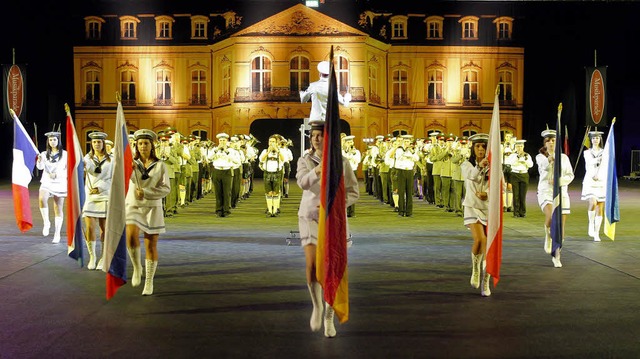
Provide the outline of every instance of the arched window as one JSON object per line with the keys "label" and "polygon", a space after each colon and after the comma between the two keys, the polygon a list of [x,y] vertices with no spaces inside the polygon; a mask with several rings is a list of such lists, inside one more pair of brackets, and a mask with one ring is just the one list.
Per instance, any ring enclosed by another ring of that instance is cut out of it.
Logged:
{"label": "arched window", "polygon": [[155,17],[156,23],[156,40],[168,40],[172,39],[172,25],[175,20],[169,16],[164,15]]}
{"label": "arched window", "polygon": [[444,83],[444,71],[439,68],[432,68],[427,70],[427,77],[428,101],[427,101],[429,105],[443,105],[444,103],[443,93]]}
{"label": "arched window", "polygon": [[462,27],[462,40],[478,40],[478,28],[479,18],[474,16],[466,16],[459,20]]}
{"label": "arched window", "polygon": [[191,39],[207,39],[207,26],[209,21],[208,17],[200,15],[196,15],[191,17]]}
{"label": "arched window", "polygon": [[121,39],[126,40],[133,40],[137,39],[137,24],[141,21],[137,18],[132,16],[121,16],[120,19],[120,25]]}
{"label": "arched window", "polygon": [[308,58],[303,56],[294,56],[290,61],[290,90],[293,92],[304,90],[309,87],[310,75],[309,66],[310,62]]}
{"label": "arched window", "polygon": [[206,72],[201,69],[191,70],[191,105],[206,105],[207,101],[206,91],[207,85]]}
{"label": "arched window", "polygon": [[100,81],[101,77],[101,72],[97,69],[89,69],[85,71],[85,95],[83,101],[83,105],[94,106],[100,106],[100,89],[101,85]]}
{"label": "arched window", "polygon": [[263,92],[271,90],[271,60],[267,57],[262,55],[254,58],[251,63],[252,92]]}
{"label": "arched window", "polygon": [[510,17],[497,17],[493,22],[496,26],[496,36],[498,40],[511,40],[512,36],[513,21],[514,19]]}
{"label": "arched window", "polygon": [[479,88],[478,77],[478,71],[471,69],[463,70],[463,105],[479,105],[479,101],[478,92]]}
{"label": "arched window", "polygon": [[167,69],[156,69],[156,94],[155,105],[168,106],[172,105],[172,72]]}
{"label": "arched window", "polygon": [[125,69],[120,72],[120,85],[121,101],[124,106],[132,106],[136,105],[136,92],[137,72],[130,69]]}
{"label": "arched window", "polygon": [[444,18],[440,16],[430,16],[425,19],[425,21],[427,28],[427,40],[439,40],[443,39],[443,22]]}
{"label": "arched window", "polygon": [[93,16],[89,16],[84,18],[85,22],[85,38],[89,40],[97,40],[101,39],[101,27],[105,20],[100,17]]}
{"label": "arched window", "polygon": [[403,68],[395,68],[392,73],[392,80],[393,102],[394,105],[409,105],[408,96],[408,73],[407,69]]}
{"label": "arched window", "polygon": [[513,98],[513,72],[508,70],[499,70],[498,73],[499,97],[501,104],[507,105],[511,105]]}

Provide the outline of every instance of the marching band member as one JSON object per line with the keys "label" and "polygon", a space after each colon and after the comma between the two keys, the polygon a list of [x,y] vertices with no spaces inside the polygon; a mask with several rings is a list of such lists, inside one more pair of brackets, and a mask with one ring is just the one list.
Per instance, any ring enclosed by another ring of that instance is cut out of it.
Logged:
{"label": "marching band member", "polygon": [[228,147],[229,135],[225,133],[220,133],[216,135],[218,142],[218,146],[212,151],[210,160],[213,166],[213,188],[215,192],[216,202],[216,215],[219,217],[225,217],[230,215],[232,182],[233,178],[233,168],[240,160],[235,151]]}
{"label": "marching band member", "polygon": [[501,145],[501,149],[503,158],[503,164],[505,164],[503,171],[505,181],[507,185],[506,190],[503,194],[504,211],[508,212],[512,210],[513,204],[513,193],[511,181],[511,168],[507,164],[506,158],[515,151],[515,144],[516,138],[514,137],[512,132],[507,130],[508,131],[504,131],[504,140]]}
{"label": "marching band member", "polygon": [[282,173],[285,160],[285,156],[278,146],[279,135],[273,135],[269,137],[268,148],[263,150],[260,155],[259,159],[264,171],[264,180],[265,194],[267,205],[267,210],[268,216],[273,217],[277,216],[279,212],[281,188],[282,188]]}
{"label": "marching band member", "polygon": [[292,141],[282,137],[279,143],[280,147],[280,151],[282,152],[284,158],[283,171],[282,189],[281,193],[283,194],[284,198],[288,198],[289,194],[289,180],[291,169],[291,161],[293,161],[293,154],[289,147],[293,145]]}
{"label": "marching band member", "polygon": [[133,264],[133,271],[131,283],[133,287],[140,285],[142,270],[140,255],[140,247],[139,232],[143,232],[145,247],[145,284],[141,295],[153,295],[153,281],[158,262],[157,242],[160,234],[166,232],[162,206],[162,200],[170,191],[170,181],[165,163],[157,158],[154,146],[157,136],[153,131],[146,129],[140,129],[134,133],[134,144],[136,148],[133,164],[133,170],[125,200],[126,212],[126,232],[128,252]]}
{"label": "marching band member", "polygon": [[511,167],[510,178],[513,196],[513,217],[525,217],[526,213],[526,195],[528,190],[529,178],[529,170],[533,165],[532,157],[524,151],[524,145],[527,140],[516,140],[514,151],[505,158],[505,163]]}
{"label": "marching band member", "polygon": [[398,197],[398,201],[397,205],[399,209],[398,215],[402,217],[411,217],[413,212],[413,181],[415,164],[419,159],[419,155],[411,148],[413,135],[402,135],[399,141],[399,146],[391,151],[391,155],[395,160],[394,168],[397,180],[396,186]]}
{"label": "marching band member", "polygon": [[[569,158],[565,154],[561,154],[561,164],[555,164],[556,130],[548,130],[542,131],[541,135],[544,139],[544,144],[536,158],[539,174],[539,180],[537,192],[538,202],[545,216],[545,221],[544,225],[545,235],[544,249],[547,254],[551,254],[554,267],[563,267],[560,258],[561,247],[552,254],[552,241],[550,232],[551,220],[553,209],[553,197],[554,165],[561,165],[561,177],[558,184],[561,186],[562,216],[563,232],[566,220],[566,216],[570,213],[570,198],[568,194],[568,185],[574,180],[574,175]],[[561,237],[564,241],[564,232]]]}
{"label": "marching band member", "polygon": [[87,249],[89,256],[87,267],[90,270],[96,269],[101,270],[103,262],[103,256],[101,256],[99,262],[96,267],[96,234],[99,234],[99,238],[102,245],[102,253],[104,256],[104,241],[107,207],[112,180],[113,171],[112,158],[106,151],[105,145],[105,141],[107,134],[103,132],[92,132],[88,134],[91,139],[91,149],[83,158],[85,178],[85,201],[82,214],[83,214],[86,231],[86,238]]}
{"label": "marching band member", "polygon": [[61,133],[56,131],[45,133],[47,139],[46,150],[39,154],[36,161],[36,167],[43,172],[40,180],[41,184],[39,191],[39,207],[44,223],[42,233],[45,237],[49,235],[50,225],[48,204],[49,198],[53,197],[55,231],[52,243],[60,243],[60,233],[63,221],[63,209],[64,201],[67,195],[67,152],[62,148],[61,141]]}
{"label": "marching band member", "polygon": [[[343,156],[347,158],[355,174],[357,174],[357,168],[361,161],[361,154],[359,150],[354,146],[354,140],[355,136],[351,135],[347,135],[342,140],[342,152]],[[347,217],[355,217],[355,203],[347,208]]]}

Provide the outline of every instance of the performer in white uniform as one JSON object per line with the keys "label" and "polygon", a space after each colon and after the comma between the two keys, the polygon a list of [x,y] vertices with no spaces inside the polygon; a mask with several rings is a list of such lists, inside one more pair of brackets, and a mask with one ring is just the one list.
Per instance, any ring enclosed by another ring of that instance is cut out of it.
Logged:
{"label": "performer in white uniform", "polygon": [[[328,84],[330,67],[330,63],[327,61],[323,61],[318,64],[317,68],[320,74],[320,78],[318,81],[311,83],[306,91],[300,91],[300,98],[302,103],[311,100],[312,105],[309,117],[309,121],[318,121],[316,120],[324,121],[326,117],[326,110],[328,94]],[[350,93],[346,93],[344,97],[339,94],[338,95],[339,102],[345,106],[347,106],[351,99]]]}
{"label": "performer in white uniform", "polygon": [[93,132],[88,135],[91,139],[91,149],[83,158],[85,174],[85,202],[83,210],[83,214],[86,231],[86,242],[89,255],[88,269],[102,269],[103,260],[102,255],[98,264],[96,267],[96,236],[99,230],[99,237],[102,244],[101,248],[104,249],[104,234],[106,221],[107,207],[112,180],[113,171],[112,158],[106,150],[105,141],[107,134],[103,132]]}
{"label": "performer in white uniform", "polygon": [[[304,249],[306,262],[306,278],[308,287],[313,305],[313,309],[310,321],[311,331],[318,331],[322,325],[323,311],[323,299],[322,288],[316,277],[316,252],[319,216],[320,196],[321,163],[322,159],[324,125],[324,121],[312,121],[310,137],[312,147],[310,151],[298,159],[296,176],[297,182],[303,192],[298,214],[301,244]],[[354,204],[359,198],[358,182],[348,160],[343,157],[343,171],[346,196],[346,207]],[[333,337],[337,334],[333,322],[334,312],[331,306],[326,305],[326,312],[324,316],[324,333],[326,337]]]}
{"label": "performer in white uniform", "polygon": [[[560,248],[552,254],[552,247],[550,230],[553,207],[553,203],[554,157],[556,142],[556,130],[544,130],[541,135],[544,139],[544,144],[536,158],[539,174],[539,181],[537,191],[538,202],[545,216],[545,225],[544,223],[545,237],[544,248],[545,252],[552,255],[552,261],[555,267],[561,267],[560,254]],[[561,176],[559,183],[561,187],[562,215],[563,228],[566,221],[566,217],[570,212],[570,199],[568,193],[568,186],[574,178],[572,167],[569,159],[565,154],[561,154]],[[564,239],[564,232],[561,237]]]}
{"label": "performer in white uniform", "polygon": [[36,160],[36,166],[39,170],[43,171],[41,177],[41,184],[39,192],[39,206],[44,225],[42,233],[45,237],[49,235],[50,228],[49,211],[48,203],[49,198],[53,197],[54,209],[54,217],[55,231],[52,243],[59,243],[61,230],[63,221],[63,209],[64,201],[67,195],[67,152],[62,148],[61,141],[61,133],[55,131],[44,134],[47,138],[46,151],[40,153]]}
{"label": "performer in white uniform", "polygon": [[[486,259],[484,258],[486,251],[486,244],[487,240],[485,228],[487,224],[488,199],[489,185],[488,179],[489,163],[487,156],[487,150],[488,134],[476,134],[468,137],[472,144],[469,158],[461,163],[461,170],[464,181],[465,189],[465,196],[462,204],[464,207],[464,224],[470,229],[473,239],[472,251],[471,255],[472,259],[472,274],[470,279],[470,283],[473,288],[478,288],[482,284],[481,293],[482,296],[490,296],[490,276],[486,271]],[[482,275],[482,283],[480,281]]]}
{"label": "performer in white uniform", "polygon": [[602,131],[591,131],[589,134],[591,144],[591,148],[584,151],[583,155],[585,162],[585,172],[582,189],[581,199],[588,201],[588,235],[593,238],[596,243],[601,241],[599,234],[603,218],[603,214],[606,195],[606,182],[607,168],[603,168],[606,160],[602,144]]}
{"label": "performer in white uniform", "polygon": [[136,151],[134,156],[133,169],[125,201],[126,211],[126,232],[128,253],[133,263],[132,286],[136,287],[140,284],[142,268],[140,257],[140,248],[139,233],[142,229],[144,238],[146,254],[145,265],[145,284],[142,295],[153,295],[153,280],[158,262],[157,243],[159,234],[165,233],[165,226],[162,200],[170,191],[170,181],[167,168],[164,162],[157,158],[155,148],[156,135],[153,131],[146,129],[140,129],[134,133],[134,142]]}

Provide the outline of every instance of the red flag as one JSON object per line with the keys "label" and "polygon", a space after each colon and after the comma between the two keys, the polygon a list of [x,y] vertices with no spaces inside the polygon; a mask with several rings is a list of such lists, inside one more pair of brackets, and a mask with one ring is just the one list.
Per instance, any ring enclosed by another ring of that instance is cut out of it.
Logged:
{"label": "red flag", "polygon": [[502,252],[503,218],[503,204],[502,200],[503,196],[504,181],[502,167],[502,158],[500,148],[500,125],[499,102],[499,93],[496,91],[489,137],[488,159],[489,161],[489,202],[486,252],[487,272],[494,278],[494,287],[498,283],[500,276],[500,271]]}
{"label": "red flag", "polygon": [[14,121],[14,137],[13,152],[12,175],[12,189],[17,226],[21,232],[25,232],[31,229],[33,225],[30,204],[30,198],[28,186],[32,179],[32,173],[38,154],[38,150],[31,140],[23,126],[13,110],[9,111]]}
{"label": "red flag", "polygon": [[569,150],[568,133],[567,127],[565,124],[565,136],[563,145],[564,149],[564,155],[565,153],[568,157],[569,155]]}
{"label": "red flag", "polygon": [[132,171],[132,154],[128,139],[128,134],[122,104],[118,101],[113,153],[113,175],[107,211],[107,217],[105,233],[103,271],[107,272],[106,281],[106,298],[110,299],[122,285],[126,284],[126,224],[125,199]]}
{"label": "red flag", "polygon": [[331,54],[331,64],[323,148],[319,218],[318,241],[316,253],[316,276],[323,288],[325,301],[333,307],[340,323],[346,322],[349,317],[347,254],[347,231],[346,200],[340,134],[340,127],[339,106],[335,70],[333,64],[333,48]]}
{"label": "red flag", "polygon": [[83,157],[81,147],[70,111],[68,105],[65,103],[66,117],[66,137],[67,159],[67,195],[68,199],[67,204],[67,237],[68,255],[72,258],[78,260],[81,267],[83,266],[83,244],[82,215],[83,206],[85,201]]}

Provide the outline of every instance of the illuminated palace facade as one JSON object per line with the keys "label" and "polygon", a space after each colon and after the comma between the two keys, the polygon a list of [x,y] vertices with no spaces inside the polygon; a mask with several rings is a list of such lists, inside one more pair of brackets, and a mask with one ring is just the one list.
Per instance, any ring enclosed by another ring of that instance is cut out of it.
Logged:
{"label": "illuminated palace facade", "polygon": [[[318,79],[317,63],[328,59],[332,44],[340,92],[352,94],[351,105],[340,108],[341,118],[349,124],[348,132],[361,139],[390,134],[410,134],[423,138],[434,130],[459,136],[489,131],[496,88],[500,88],[501,127],[520,136],[522,131],[523,101],[524,48],[518,45],[518,17],[481,13],[387,13],[364,9],[334,17],[299,3],[271,14],[263,8],[264,15],[253,15],[255,21],[241,10],[216,13],[148,13],[90,14],[77,21],[78,33],[73,53],[74,63],[75,122],[81,141],[86,146],[89,132],[99,130],[113,136],[116,110],[116,91],[120,94],[129,130],[147,128],[158,131],[172,125],[183,135],[193,134],[215,140],[215,133],[250,134],[256,121],[290,121],[295,129],[310,112],[310,103],[300,103],[299,92]],[[357,140],[363,151],[366,144]],[[328,3],[320,6],[339,6]]]}

